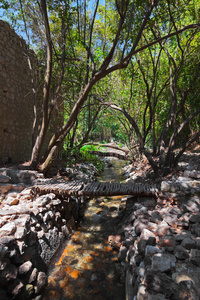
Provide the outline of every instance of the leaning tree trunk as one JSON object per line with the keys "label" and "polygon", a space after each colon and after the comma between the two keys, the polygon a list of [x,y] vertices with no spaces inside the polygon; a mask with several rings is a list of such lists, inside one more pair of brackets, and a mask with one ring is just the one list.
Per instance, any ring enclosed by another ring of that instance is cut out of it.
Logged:
{"label": "leaning tree trunk", "polygon": [[36,168],[39,163],[40,155],[45,135],[47,131],[49,121],[48,114],[48,107],[49,99],[50,87],[52,72],[52,44],[48,19],[47,11],[46,6],[46,2],[45,0],[41,0],[41,7],[45,28],[45,32],[47,47],[47,62],[45,78],[43,90],[43,98],[42,121],[40,130],[35,142],[35,144],[32,151],[31,164],[32,168]]}

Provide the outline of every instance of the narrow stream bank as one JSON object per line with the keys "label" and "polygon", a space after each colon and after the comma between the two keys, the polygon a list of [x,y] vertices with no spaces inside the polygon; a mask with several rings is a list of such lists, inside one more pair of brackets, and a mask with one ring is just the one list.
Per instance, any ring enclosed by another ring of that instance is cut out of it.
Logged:
{"label": "narrow stream bank", "polygon": [[[93,199],[89,201],[87,209],[85,213],[84,220],[71,237],[59,251],[52,261],[48,274],[48,286],[45,290],[42,296],[42,300],[59,299],[72,299],[76,300],[83,299],[99,299],[121,300],[125,299],[125,280],[124,269],[118,258],[118,247],[117,243],[114,248],[109,243],[112,239],[111,235],[117,235],[120,228],[120,223],[118,215],[121,198],[117,196],[108,198],[102,197],[97,199]],[[113,167],[105,168],[104,174],[97,180],[106,181],[117,181],[122,180],[121,168],[124,164],[124,161],[112,160]]]}

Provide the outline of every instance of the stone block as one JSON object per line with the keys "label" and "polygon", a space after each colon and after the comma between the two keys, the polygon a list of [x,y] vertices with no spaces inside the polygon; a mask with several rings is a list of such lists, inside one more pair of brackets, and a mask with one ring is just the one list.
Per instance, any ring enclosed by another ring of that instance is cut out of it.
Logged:
{"label": "stone block", "polygon": [[176,258],[174,255],[168,254],[156,253],[158,254],[153,255],[152,260],[152,268],[155,270],[162,272],[170,271],[174,269],[175,268]]}

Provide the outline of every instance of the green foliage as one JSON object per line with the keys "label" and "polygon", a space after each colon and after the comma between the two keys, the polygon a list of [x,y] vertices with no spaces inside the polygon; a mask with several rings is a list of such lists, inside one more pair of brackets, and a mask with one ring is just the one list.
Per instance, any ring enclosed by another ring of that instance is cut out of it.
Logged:
{"label": "green foliage", "polygon": [[[101,168],[101,161],[88,152],[97,150],[96,146],[83,146],[79,152],[78,144],[84,139],[105,142],[115,141],[119,143],[130,145],[138,142],[133,128],[121,112],[102,106],[96,120],[93,122],[101,101],[114,104],[128,112],[137,125],[145,145],[158,147],[162,131],[170,115],[172,106],[172,87],[177,101],[176,121],[169,126],[169,134],[165,141],[169,141],[174,130],[196,110],[200,107],[199,95],[200,91],[199,61],[200,57],[200,34],[198,29],[192,29],[181,33],[165,40],[139,53],[131,59],[128,67],[108,75],[96,83],[80,110],[78,121],[67,137],[65,146],[66,156],[70,148],[70,157],[72,157],[93,162]],[[66,1],[48,0],[47,4],[53,50],[53,76],[51,84],[51,95],[55,94],[62,70],[61,61],[63,45],[62,25],[65,29],[65,53],[66,57],[64,65],[65,72],[60,93],[64,107],[64,121],[67,121],[74,105],[93,73],[94,64],[97,72],[112,46],[119,26],[119,14],[116,6],[121,1],[106,0],[104,4],[100,1],[92,35],[90,31],[94,12],[94,3],[90,1]],[[168,1],[164,0],[159,2],[142,34],[138,48],[153,41],[157,37],[166,35],[191,23],[199,23],[200,4],[198,0],[187,1],[179,0]],[[22,7],[19,1],[2,0],[0,6],[6,18],[24,38],[28,39],[25,35],[25,24],[28,29],[27,34],[29,38],[31,46],[37,54],[41,72],[45,74],[46,43],[44,37],[44,25],[42,21],[41,11],[36,1],[21,1]],[[148,10],[150,1],[142,0],[130,1],[119,40],[111,61],[110,67],[123,60],[123,56],[129,52],[140,28],[146,11]],[[190,122],[184,132],[176,141],[178,146],[194,132],[198,132],[200,123],[198,116]],[[87,137],[91,124],[92,128]],[[89,43],[91,37],[91,46]]]}
{"label": "green foliage", "polygon": [[100,173],[102,172],[104,168],[104,164],[102,160],[97,156],[90,153],[90,151],[96,151],[97,149],[97,147],[93,145],[84,145],[80,150],[79,159],[84,162],[88,162],[94,164],[94,165]]}

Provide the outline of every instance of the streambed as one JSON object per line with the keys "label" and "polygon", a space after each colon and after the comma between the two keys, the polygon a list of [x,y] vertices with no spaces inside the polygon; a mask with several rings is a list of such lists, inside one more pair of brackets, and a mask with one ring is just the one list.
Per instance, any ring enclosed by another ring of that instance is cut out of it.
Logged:
{"label": "streambed", "polygon": [[[97,299],[120,300],[125,299],[125,283],[124,268],[118,260],[118,251],[119,245],[116,244],[114,248],[109,244],[108,239],[110,235],[117,235],[120,228],[119,209],[122,196],[117,196],[108,198],[102,197],[97,199],[93,199],[88,202],[88,206],[84,216],[84,220],[71,237],[62,247],[51,262],[48,273],[48,285],[42,296],[42,300],[61,299],[72,299],[76,300],[83,299]],[[99,179],[101,181],[119,181],[123,179],[120,168],[124,165],[124,161],[112,160],[113,167],[105,168],[105,170]]]}

